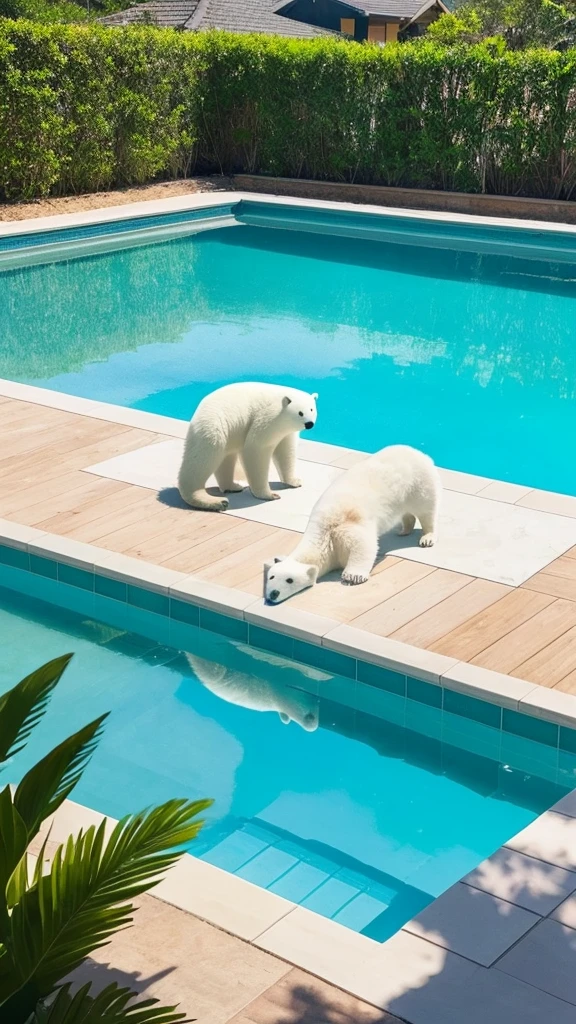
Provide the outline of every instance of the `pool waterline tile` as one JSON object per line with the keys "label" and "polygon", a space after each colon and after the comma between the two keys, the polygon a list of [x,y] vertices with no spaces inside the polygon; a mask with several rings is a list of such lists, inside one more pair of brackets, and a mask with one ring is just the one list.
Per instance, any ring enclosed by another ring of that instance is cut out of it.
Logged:
{"label": "pool waterline tile", "polygon": [[559,727],[554,723],[523,714],[504,707],[502,714],[502,731],[557,748],[558,744]]}

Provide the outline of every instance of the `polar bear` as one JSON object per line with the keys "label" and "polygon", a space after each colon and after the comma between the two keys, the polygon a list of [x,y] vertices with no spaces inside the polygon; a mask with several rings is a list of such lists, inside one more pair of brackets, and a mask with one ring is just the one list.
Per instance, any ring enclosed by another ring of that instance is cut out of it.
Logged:
{"label": "polar bear", "polygon": [[266,600],[275,604],[315,584],[319,577],[337,568],[343,568],[342,582],[353,585],[366,582],[376,560],[380,536],[400,523],[399,535],[406,535],[412,531],[417,518],[423,530],[418,544],[424,548],[434,544],[441,487],[440,479],[431,458],[412,448],[398,445],[385,448],[356,465],[336,478],[319,499],[312,510],[306,531],[294,552],[286,558],[276,558],[268,570],[265,586]]}
{"label": "polar bear", "polygon": [[[226,665],[185,652],[186,658],[192,670],[203,685],[218,697],[230,703],[255,711],[277,711],[283,724],[288,724],[292,721],[297,722],[305,731],[312,732],[318,728],[319,720],[319,700],[308,693],[286,685],[282,682],[260,677],[234,669]],[[285,664],[281,659],[263,652],[258,652],[268,665],[276,665],[281,668]]]}
{"label": "polar bear", "polygon": [[251,492],[257,499],[272,500],[279,497],[269,486],[270,462],[274,461],[282,482],[291,487],[302,486],[296,475],[297,436],[300,430],[313,428],[316,420],[316,396],[299,390],[268,383],[233,383],[214,391],[201,401],[191,420],[185,442],[184,453],[178,479],[178,488],[183,499],[194,508],[224,511],[228,506],[228,500],[209,495],[205,488],[208,478],[214,473],[221,493],[242,491],[244,485],[235,480],[237,461],[240,456]]}

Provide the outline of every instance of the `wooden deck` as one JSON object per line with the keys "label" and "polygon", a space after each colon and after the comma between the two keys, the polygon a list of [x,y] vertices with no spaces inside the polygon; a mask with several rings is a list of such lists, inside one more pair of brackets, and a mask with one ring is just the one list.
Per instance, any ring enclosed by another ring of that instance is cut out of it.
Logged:
{"label": "wooden deck", "polygon": [[[0,463],[0,517],[106,548],[257,595],[261,593],[263,560],[292,550],[299,536],[293,532],[229,516],[207,514],[162,505],[155,491],[98,477],[82,471],[92,464],[167,438],[163,435],[12,399],[0,398],[0,428],[4,441]],[[576,693],[576,547],[516,588],[390,556],[379,563],[367,584],[353,589],[343,587],[335,578],[293,598],[292,605],[386,636],[565,692]]]}

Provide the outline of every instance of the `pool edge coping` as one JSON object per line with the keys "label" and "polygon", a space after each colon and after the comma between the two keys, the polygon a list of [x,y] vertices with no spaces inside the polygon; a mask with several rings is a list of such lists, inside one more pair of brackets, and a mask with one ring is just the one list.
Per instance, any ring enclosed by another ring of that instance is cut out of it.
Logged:
{"label": "pool edge coping", "polygon": [[[169,569],[115,552],[0,518],[0,543],[83,568],[193,603],[233,618],[238,618],[345,655],[451,689],[569,727],[576,728],[576,696],[549,688],[379,635],[333,619],[291,607],[289,603],[277,606],[267,606],[262,599],[236,589],[204,581],[193,575]],[[174,437],[184,438],[188,426],[187,422],[151,413],[78,397],[0,378],[0,396],[28,402]],[[442,471],[454,482],[448,489],[478,496],[495,486],[514,497],[519,486],[451,470]],[[529,494],[544,495],[552,502],[574,504],[574,513],[542,511],[576,518],[576,497],[533,489],[516,501],[500,497],[506,503],[525,503]],[[302,444],[323,449],[324,453],[311,460],[336,465],[342,456],[331,457],[331,447],[341,453],[342,447],[304,440]]]}

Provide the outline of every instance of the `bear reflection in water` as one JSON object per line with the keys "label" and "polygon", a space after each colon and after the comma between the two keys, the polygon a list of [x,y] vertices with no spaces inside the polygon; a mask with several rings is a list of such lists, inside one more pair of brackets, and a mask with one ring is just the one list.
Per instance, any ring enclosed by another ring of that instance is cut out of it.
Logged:
{"label": "bear reflection in water", "polygon": [[278,712],[281,722],[288,724],[293,721],[309,732],[315,731],[319,724],[319,701],[314,695],[290,685],[287,681],[276,678],[281,670],[287,675],[304,675],[312,682],[329,678],[323,672],[300,665],[297,670],[283,659],[272,654],[240,644],[235,648],[244,663],[244,668],[250,668],[251,661],[256,672],[244,671],[186,652],[185,655],[192,670],[200,682],[218,697],[228,702],[251,710],[265,712],[269,711]]}

